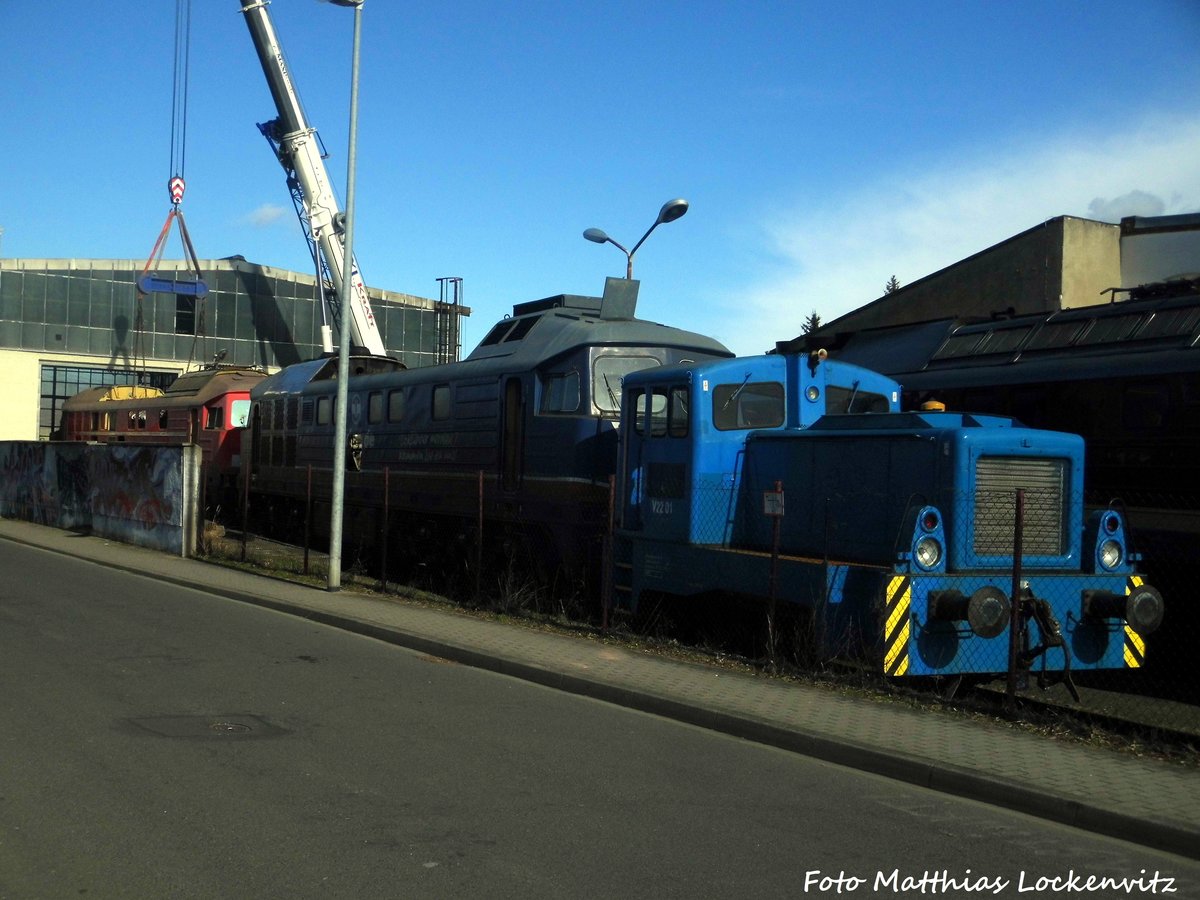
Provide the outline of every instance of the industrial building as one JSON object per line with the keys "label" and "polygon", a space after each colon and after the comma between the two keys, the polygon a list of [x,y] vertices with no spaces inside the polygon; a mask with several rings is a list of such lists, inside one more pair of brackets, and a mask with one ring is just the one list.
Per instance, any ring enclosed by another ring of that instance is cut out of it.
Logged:
{"label": "industrial building", "polygon": [[808,336],[808,345],[818,340],[831,351],[850,335],[872,329],[909,325],[952,317],[961,319],[1006,317],[1051,312],[1113,302],[1124,295],[1114,290],[1200,273],[1200,213],[1174,216],[1125,218],[1119,225],[1069,216],[1058,216],[898,289],[821,326]]}
{"label": "industrial building", "polygon": [[[61,402],[83,389],[100,385],[141,383],[163,387],[184,370],[214,361],[274,370],[321,354],[322,302],[315,276],[252,263],[240,257],[198,261],[207,294],[156,292],[139,296],[137,283],[146,263],[128,259],[0,259],[0,440],[47,440],[58,423]],[[369,299],[388,353],[413,368],[458,359],[459,318],[471,312],[458,301],[458,291],[440,301],[368,287]],[[181,261],[162,261],[154,269],[158,277],[188,279],[190,266]]]}

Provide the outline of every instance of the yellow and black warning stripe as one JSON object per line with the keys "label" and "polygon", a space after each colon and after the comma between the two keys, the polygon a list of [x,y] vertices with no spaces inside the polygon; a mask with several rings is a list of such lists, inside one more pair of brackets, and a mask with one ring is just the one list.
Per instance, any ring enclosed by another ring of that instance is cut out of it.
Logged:
{"label": "yellow and black warning stripe", "polygon": [[909,666],[908,650],[911,628],[910,616],[911,596],[911,578],[907,576],[895,576],[889,582],[886,590],[884,644],[884,673],[888,676],[903,676],[907,674]]}
{"label": "yellow and black warning stripe", "polygon": [[[1145,657],[1145,639],[1135,631],[1126,623],[1124,627],[1124,661],[1126,666],[1130,668],[1137,668],[1144,665]],[[1136,588],[1141,586],[1144,579],[1138,575],[1130,575],[1127,580],[1126,596],[1130,595]]]}

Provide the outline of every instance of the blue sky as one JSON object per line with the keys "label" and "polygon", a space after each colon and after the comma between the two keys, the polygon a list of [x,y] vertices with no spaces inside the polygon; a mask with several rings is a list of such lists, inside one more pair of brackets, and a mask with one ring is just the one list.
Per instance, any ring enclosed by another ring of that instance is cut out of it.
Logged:
{"label": "blue sky", "polygon": [[[892,274],[905,284],[1057,215],[1103,219],[1200,211],[1200,2],[1196,0],[863,3],[768,2],[436,3],[365,0],[355,249],[369,285],[437,297],[439,276],[462,276],[472,316],[463,332],[464,355],[512,304],[561,292],[599,294],[606,275],[624,275],[623,254],[582,240],[581,231],[595,225],[632,247],[668,198],[686,197],[692,208],[682,220],[659,228],[635,257],[643,317],[712,334],[740,353],[758,353],[796,335],[811,310],[826,321],[878,297]],[[0,251],[6,257],[146,258],[168,211],[174,3],[128,0],[0,1]],[[305,271],[311,267],[279,167],[254,125],[275,114],[236,0],[194,0],[184,212],[198,253],[204,259],[239,254],[254,262]],[[334,182],[344,185],[352,12],[312,0],[274,0],[270,8],[311,121],[322,133]]]}

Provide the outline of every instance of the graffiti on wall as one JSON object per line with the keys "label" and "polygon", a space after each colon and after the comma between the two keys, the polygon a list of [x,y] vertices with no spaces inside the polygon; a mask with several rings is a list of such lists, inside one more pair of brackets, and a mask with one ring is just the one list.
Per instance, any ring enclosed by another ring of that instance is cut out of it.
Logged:
{"label": "graffiti on wall", "polygon": [[172,552],[181,552],[184,545],[184,481],[182,448],[126,444],[88,445],[80,443],[0,442],[0,515],[60,528],[87,529],[100,536]]}
{"label": "graffiti on wall", "polygon": [[163,448],[131,445],[109,445],[102,454],[94,454],[90,468],[90,496],[93,514],[124,520],[144,529],[152,529],[164,525],[178,525],[181,521],[179,514],[182,501],[182,482],[179,453],[170,447],[165,453]]}
{"label": "graffiti on wall", "polygon": [[36,442],[0,442],[0,515],[27,520],[40,524],[69,529],[90,526],[88,459],[87,448],[80,444],[48,444]]}

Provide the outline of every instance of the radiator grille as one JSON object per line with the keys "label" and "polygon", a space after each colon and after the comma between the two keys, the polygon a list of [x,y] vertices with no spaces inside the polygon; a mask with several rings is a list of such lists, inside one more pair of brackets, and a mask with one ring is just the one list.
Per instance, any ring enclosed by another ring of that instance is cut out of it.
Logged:
{"label": "radiator grille", "polygon": [[1023,556],[1047,555],[1055,557],[1064,553],[1064,496],[1067,474],[1067,461],[1062,459],[1018,457],[980,457],[976,462],[975,525],[974,551],[979,556],[1011,556],[1013,548],[1017,489],[1025,490],[1023,546]]}

